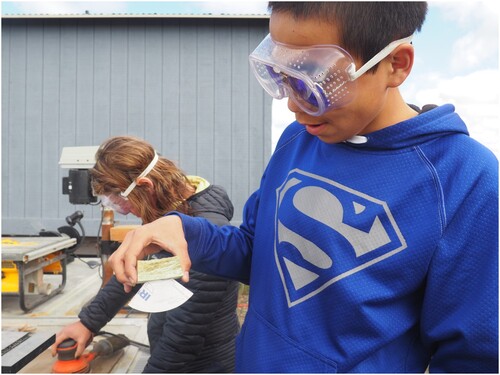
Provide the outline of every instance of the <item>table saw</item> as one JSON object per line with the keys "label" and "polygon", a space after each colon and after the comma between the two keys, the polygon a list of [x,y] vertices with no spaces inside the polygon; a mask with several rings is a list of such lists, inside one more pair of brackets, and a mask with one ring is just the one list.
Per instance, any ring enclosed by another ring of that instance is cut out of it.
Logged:
{"label": "table saw", "polygon": [[[2,237],[2,296],[18,296],[21,309],[26,312],[30,310],[61,292],[66,284],[66,264],[67,256],[65,250],[74,246],[77,240],[64,234],[62,236],[52,237],[29,236],[25,237],[21,236]],[[59,275],[60,282],[54,289],[53,282],[46,282],[45,275]]]}

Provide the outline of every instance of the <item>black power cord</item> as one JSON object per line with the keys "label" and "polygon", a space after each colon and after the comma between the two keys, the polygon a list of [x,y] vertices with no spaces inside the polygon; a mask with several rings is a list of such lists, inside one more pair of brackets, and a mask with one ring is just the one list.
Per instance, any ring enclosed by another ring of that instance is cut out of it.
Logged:
{"label": "black power cord", "polygon": [[[86,234],[83,225],[81,224],[81,220],[84,216],[82,212],[78,210],[73,213],[65,218],[66,221],[69,226],[65,226],[58,228],[58,231],[67,235],[72,238],[76,238],[77,242],[76,245],[66,250],[67,255],[79,260],[87,265],[90,269],[94,269],[102,265],[98,262],[94,261],[85,261],[79,256],[74,253],[81,245],[84,242]],[[75,224],[79,226],[82,235],[74,228]]]}
{"label": "black power cord", "polygon": [[[130,343],[131,344],[137,347],[142,350],[147,351],[149,351],[150,348],[149,345],[144,344],[136,341],[131,340],[127,338],[127,339]],[[107,336],[105,335],[119,337],[119,335],[110,332],[104,331],[100,331],[96,334],[98,335]]]}

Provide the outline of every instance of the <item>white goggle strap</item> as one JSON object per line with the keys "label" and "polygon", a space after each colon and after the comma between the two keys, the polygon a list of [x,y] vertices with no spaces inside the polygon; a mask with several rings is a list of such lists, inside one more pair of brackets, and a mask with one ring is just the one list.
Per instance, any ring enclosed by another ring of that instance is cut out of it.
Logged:
{"label": "white goggle strap", "polygon": [[387,46],[374,56],[358,70],[356,71],[354,65],[352,70],[348,73],[352,82],[358,78],[381,61],[399,46],[405,43],[410,43],[413,37],[413,35],[402,39],[396,40],[387,45]]}
{"label": "white goggle strap", "polygon": [[158,154],[157,153],[155,149],[155,155],[152,161],[151,162],[141,174],[135,179],[134,180],[125,191],[120,193],[120,197],[126,198],[135,187],[137,185],[136,181],[141,178],[144,177],[153,169],[157,162],[159,158]]}

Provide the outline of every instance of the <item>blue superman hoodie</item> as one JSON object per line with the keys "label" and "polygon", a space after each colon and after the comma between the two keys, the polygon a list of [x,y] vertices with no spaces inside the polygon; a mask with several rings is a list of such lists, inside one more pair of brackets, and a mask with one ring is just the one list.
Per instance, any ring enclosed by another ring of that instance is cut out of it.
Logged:
{"label": "blue superman hoodie", "polygon": [[181,215],[193,266],[200,271],[237,279],[250,284],[249,308],[237,345],[237,371],[274,373],[361,372],[365,373],[424,372],[428,366],[431,372],[498,372],[498,163],[492,153],[469,136],[465,125],[449,104],[421,114],[411,119],[368,135],[355,143],[327,144],[308,134],[300,124],[294,122],[285,130],[262,178],[260,187],[246,203],[242,225],[238,228],[229,226],[218,228],[201,219]]}

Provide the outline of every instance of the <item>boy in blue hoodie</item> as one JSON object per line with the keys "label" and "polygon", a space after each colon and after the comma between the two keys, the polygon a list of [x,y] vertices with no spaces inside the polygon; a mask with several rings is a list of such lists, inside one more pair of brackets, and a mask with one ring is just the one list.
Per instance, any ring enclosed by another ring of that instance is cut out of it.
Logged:
{"label": "boy in blue hoodie", "polygon": [[252,68],[263,88],[275,98],[288,97],[288,106],[297,118],[284,132],[263,175],[259,189],[247,200],[241,227],[217,227],[204,220],[174,212],[129,234],[110,260],[116,275],[127,291],[136,281],[136,260],[163,249],[179,256],[185,270],[194,269],[250,283],[249,311],[237,343],[236,371],[241,372],[298,372],[305,373],[328,372],[425,372],[498,372],[498,162],[492,153],[469,136],[466,126],[450,104],[421,110],[405,103],[398,89],[410,73],[415,57],[410,37],[422,27],[428,4],[419,2],[291,2],[271,2],[270,33],[249,57]]}

